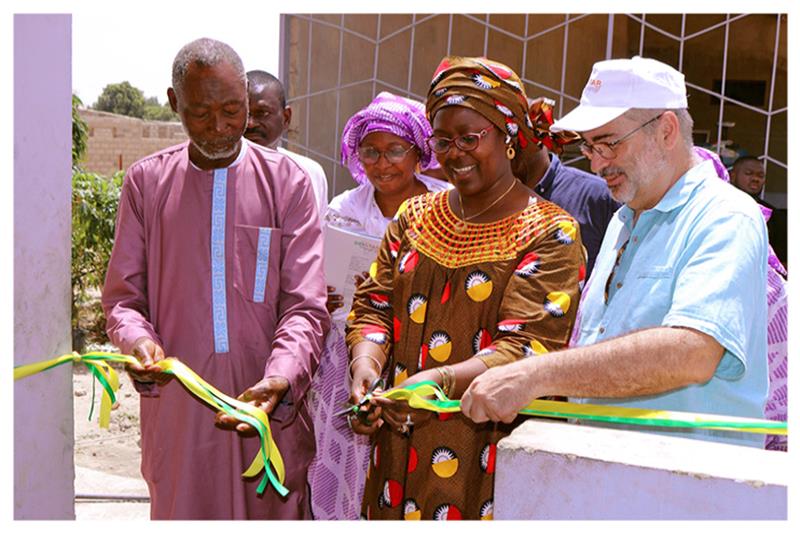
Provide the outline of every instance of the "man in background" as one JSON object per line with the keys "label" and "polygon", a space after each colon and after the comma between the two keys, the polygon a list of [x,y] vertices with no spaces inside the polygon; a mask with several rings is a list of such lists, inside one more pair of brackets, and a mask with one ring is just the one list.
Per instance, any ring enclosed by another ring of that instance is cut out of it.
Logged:
{"label": "man in background", "polygon": [[750,195],[762,208],[762,212],[766,209],[770,213],[764,212],[768,220],[767,227],[771,244],[777,256],[785,267],[788,258],[787,241],[787,214],[785,209],[779,209],[762,198],[761,195],[766,183],[766,172],[764,163],[755,156],[741,156],[734,163],[730,172],[731,182],[734,186]]}
{"label": "man in background", "polygon": [[586,280],[591,273],[607,227],[613,215],[621,205],[612,198],[604,180],[597,176],[573,167],[563,165],[558,156],[564,145],[579,140],[580,136],[572,132],[551,132],[550,127],[553,122],[552,109],[554,101],[541,97],[534,100],[529,100],[529,116],[538,142],[527,144],[512,162],[512,169],[516,177],[545,199],[559,205],[577,220],[580,225],[581,239],[587,251],[587,265]]}
{"label": "man in background", "polygon": [[286,104],[284,87],[278,78],[267,72],[259,70],[247,71],[249,106],[249,117],[245,137],[249,140],[260,145],[275,149],[291,158],[306,171],[312,182],[320,219],[324,219],[328,201],[328,185],[325,173],[320,164],[312,159],[285,149],[279,146],[280,138],[290,127],[292,115],[292,108]]}

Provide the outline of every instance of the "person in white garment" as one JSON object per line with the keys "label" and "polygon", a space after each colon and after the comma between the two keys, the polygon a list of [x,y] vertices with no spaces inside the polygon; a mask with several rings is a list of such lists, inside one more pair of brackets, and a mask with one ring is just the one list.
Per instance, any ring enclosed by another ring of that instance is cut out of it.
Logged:
{"label": "person in white garment", "polygon": [[288,156],[306,171],[311,180],[320,219],[325,215],[327,206],[328,184],[324,169],[317,161],[279,146],[281,137],[288,129],[291,123],[292,109],[286,102],[284,87],[278,78],[267,72],[259,70],[247,71],[249,106],[249,115],[245,138],[257,144],[274,149],[283,154]]}

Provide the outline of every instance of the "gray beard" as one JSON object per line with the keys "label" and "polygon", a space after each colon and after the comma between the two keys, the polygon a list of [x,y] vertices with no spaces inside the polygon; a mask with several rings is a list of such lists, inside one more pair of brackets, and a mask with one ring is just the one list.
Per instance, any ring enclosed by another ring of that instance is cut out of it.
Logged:
{"label": "gray beard", "polygon": [[206,158],[210,160],[217,160],[226,159],[235,155],[239,151],[235,145],[232,149],[222,152],[208,152],[195,143],[192,143],[195,148]]}
{"label": "gray beard", "polygon": [[[183,123],[181,123],[182,128],[187,137],[192,145],[206,158],[213,161],[214,160],[226,159],[238,153],[238,150],[236,144],[229,150],[222,152],[208,152],[200,146],[192,141],[188,131]],[[245,126],[240,134],[240,141],[243,137],[243,135],[246,128],[246,123]]]}

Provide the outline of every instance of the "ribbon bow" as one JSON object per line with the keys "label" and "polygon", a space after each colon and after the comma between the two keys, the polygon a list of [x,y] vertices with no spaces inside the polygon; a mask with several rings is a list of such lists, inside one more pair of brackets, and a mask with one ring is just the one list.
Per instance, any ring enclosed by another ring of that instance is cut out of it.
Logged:
{"label": "ribbon bow", "polygon": [[[192,394],[216,410],[220,410],[242,422],[250,424],[258,431],[260,440],[260,449],[250,465],[242,475],[246,477],[254,477],[264,470],[266,474],[257,488],[257,493],[262,495],[268,481],[281,496],[286,496],[289,491],[283,484],[285,480],[285,466],[279,450],[272,436],[268,417],[261,409],[226,395],[215,388],[176,358],[170,357],[155,363],[166,373],[173,374]],[[85,364],[103,388],[99,420],[100,427],[108,428],[111,408],[116,401],[116,393],[119,388],[119,379],[117,373],[108,363],[115,362],[132,364],[137,362],[135,356],[103,352],[92,352],[82,355],[74,352],[53,359],[14,368],[14,379],[18,380],[69,362]]]}

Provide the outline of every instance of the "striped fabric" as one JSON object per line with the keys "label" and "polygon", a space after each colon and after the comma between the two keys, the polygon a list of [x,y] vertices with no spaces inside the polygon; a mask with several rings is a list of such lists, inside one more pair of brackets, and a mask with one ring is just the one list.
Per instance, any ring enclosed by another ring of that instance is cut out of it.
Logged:
{"label": "striped fabric", "polygon": [[[771,420],[787,421],[788,395],[788,298],[784,279],[773,269],[769,267],[767,281],[768,316],[767,329],[769,375],[769,394],[765,409],[765,417]],[[787,451],[788,443],[787,436],[769,435],[766,440],[766,449]]]}
{"label": "striped fabric", "polygon": [[366,474],[369,461],[369,437],[354,433],[348,426],[345,416],[333,416],[347,404],[350,394],[350,380],[348,372],[349,356],[342,332],[334,325],[327,337],[321,357],[320,367],[309,394],[309,407],[313,420],[317,451],[308,471],[312,513],[315,520],[355,520],[359,518]]}

